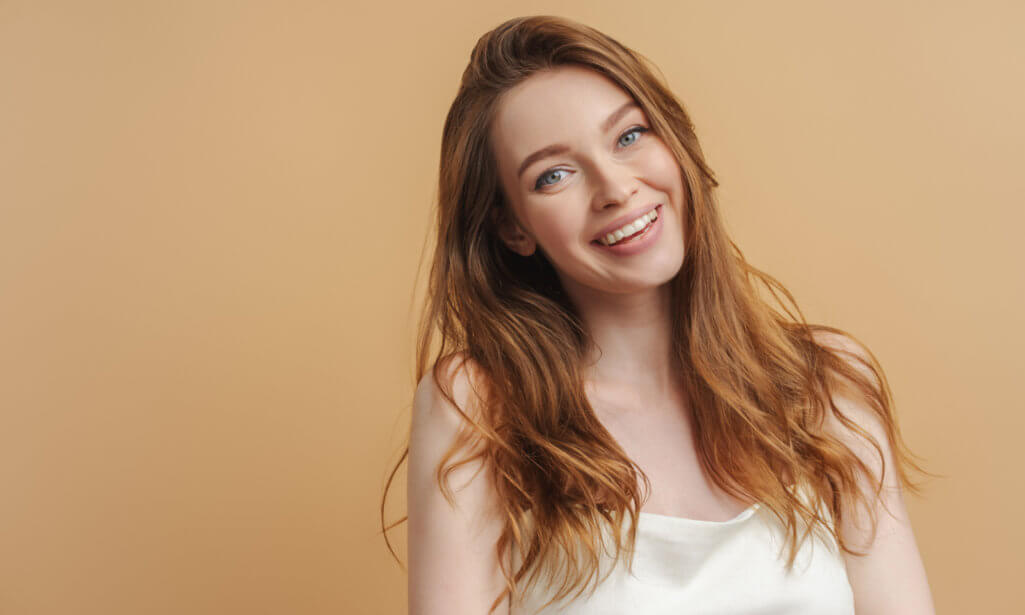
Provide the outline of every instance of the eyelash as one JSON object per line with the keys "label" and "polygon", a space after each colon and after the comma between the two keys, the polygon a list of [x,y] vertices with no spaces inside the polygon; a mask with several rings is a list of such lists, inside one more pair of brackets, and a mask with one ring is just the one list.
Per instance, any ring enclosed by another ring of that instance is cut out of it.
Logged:
{"label": "eyelash", "polygon": [[[535,181],[534,190],[537,191],[541,190],[545,186],[550,186],[556,184],[542,184],[541,180],[547,176],[555,172],[565,170],[554,168],[545,171],[540,174]],[[632,133],[636,132],[640,135],[649,132],[649,128],[640,125],[632,127],[620,135],[619,140]],[[634,141],[635,144],[638,141]]]}

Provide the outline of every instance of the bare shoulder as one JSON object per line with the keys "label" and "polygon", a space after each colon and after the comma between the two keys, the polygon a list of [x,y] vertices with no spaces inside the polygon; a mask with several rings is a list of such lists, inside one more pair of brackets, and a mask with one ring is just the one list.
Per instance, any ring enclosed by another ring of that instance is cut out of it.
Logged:
{"label": "bare shoulder", "polygon": [[479,409],[475,394],[481,390],[482,380],[475,362],[462,353],[453,353],[438,361],[436,365],[426,370],[415,391],[413,403],[413,420],[414,426],[425,421],[437,421],[450,428],[458,427],[464,419],[459,412],[475,420],[479,419]]}
{"label": "bare shoulder", "polygon": [[[867,443],[864,436],[858,429],[864,430],[882,447],[884,455],[890,453],[889,436],[884,417],[874,410],[869,401],[862,391],[851,386],[845,381],[840,381],[841,386],[836,386],[830,390],[830,397],[833,403],[845,418],[850,420],[848,424],[831,412],[826,413],[825,428],[848,444],[865,453],[871,452],[870,456],[878,458],[879,453],[874,447],[866,447]],[[875,362],[869,350],[849,336],[829,331],[815,331],[814,338],[817,343],[837,352],[847,365],[867,378],[872,385],[881,392],[881,381],[869,366]],[[862,459],[868,463],[873,460]],[[878,459],[873,462],[878,466]]]}
{"label": "bare shoulder", "polygon": [[[417,386],[413,402],[410,442],[410,475],[408,488],[410,496],[433,494],[438,487],[438,472],[453,461],[471,457],[478,452],[481,439],[473,427],[481,421],[480,375],[474,363],[461,354],[447,356],[425,372]],[[485,468],[482,460],[477,459],[460,464],[445,475],[453,480],[464,479],[466,488],[455,503],[481,510],[491,495],[485,480],[476,480],[477,474]],[[472,469],[473,476],[467,476]]]}
{"label": "bare shoulder", "polygon": [[[882,416],[860,390],[847,386],[839,386],[829,392],[830,399],[845,419],[840,418],[827,409],[824,428],[846,446],[870,471],[871,477],[862,477],[861,489],[869,498],[870,509],[856,505],[848,498],[844,505],[843,519],[838,530],[850,547],[866,554],[861,556],[844,553],[845,564],[855,599],[856,612],[884,615],[897,614],[934,614],[931,593],[904,500],[902,487],[897,471],[893,437],[899,433],[894,415]],[[848,365],[863,374],[878,388],[881,384],[868,365],[875,362],[869,350],[850,337],[833,332],[816,331],[815,342],[838,352]],[[874,495],[881,477],[881,492]]]}
{"label": "bare shoulder", "polygon": [[[839,417],[831,411],[826,412],[824,428],[841,441],[871,469],[875,482],[883,475],[885,486],[899,498],[899,483],[894,469],[893,448],[886,421],[895,421],[895,417],[882,417],[862,391],[851,386],[837,386],[829,391],[829,399],[844,418]],[[839,355],[850,367],[864,375],[878,388],[880,384],[879,380],[867,365],[872,363],[871,355],[866,348],[849,336],[827,331],[816,331],[814,337],[819,344],[833,350],[839,351]]]}
{"label": "bare shoulder", "polygon": [[[486,613],[506,585],[495,550],[503,526],[495,491],[483,459],[475,456],[475,446],[459,450],[458,443],[469,440],[460,435],[471,428],[467,419],[478,420],[480,415],[474,387],[478,385],[476,367],[462,356],[456,356],[439,363],[438,376],[429,368],[418,384],[414,397],[409,448],[409,467],[407,483],[409,583],[409,613],[420,615],[463,613]],[[446,494],[440,489],[439,472],[443,466],[452,470],[443,476],[450,491]],[[504,614],[509,608],[504,602],[496,612]]]}
{"label": "bare shoulder", "polygon": [[863,345],[848,335],[834,331],[824,330],[816,330],[813,334],[815,341],[820,345],[839,352],[840,356],[846,359],[849,364],[871,380],[877,381],[874,375],[865,363],[871,363],[873,359],[871,352]]}

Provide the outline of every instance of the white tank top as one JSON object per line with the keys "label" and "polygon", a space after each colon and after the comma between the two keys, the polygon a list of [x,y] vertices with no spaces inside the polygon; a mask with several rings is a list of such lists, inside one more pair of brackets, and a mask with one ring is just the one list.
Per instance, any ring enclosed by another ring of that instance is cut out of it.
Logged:
{"label": "white tank top", "polygon": [[[589,595],[594,582],[574,601],[577,590],[541,611],[541,606],[554,595],[539,582],[521,602],[511,606],[510,615],[724,615],[854,615],[854,601],[844,562],[834,539],[824,542],[813,533],[806,538],[789,573],[785,569],[786,552],[780,552],[785,538],[783,527],[771,512],[756,503],[731,520],[722,522],[689,519],[641,512],[638,522],[632,574],[626,570],[625,551],[612,574]],[[612,557],[607,555],[599,572],[605,575]],[[518,567],[520,561],[514,548],[513,560]]]}

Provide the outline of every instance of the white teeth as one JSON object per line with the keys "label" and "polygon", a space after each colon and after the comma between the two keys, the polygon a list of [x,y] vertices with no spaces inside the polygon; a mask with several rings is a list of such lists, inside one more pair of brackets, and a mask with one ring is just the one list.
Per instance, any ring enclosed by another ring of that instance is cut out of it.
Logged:
{"label": "white teeth", "polygon": [[612,245],[625,237],[632,235],[644,228],[649,224],[657,219],[657,208],[648,213],[610,233],[600,240],[605,245]]}

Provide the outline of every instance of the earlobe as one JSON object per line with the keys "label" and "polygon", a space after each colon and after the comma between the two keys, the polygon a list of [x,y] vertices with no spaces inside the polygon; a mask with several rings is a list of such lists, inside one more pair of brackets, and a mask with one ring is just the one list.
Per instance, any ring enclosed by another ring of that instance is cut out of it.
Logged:
{"label": "earlobe", "polygon": [[528,235],[515,223],[511,223],[502,226],[499,231],[500,237],[509,249],[522,256],[531,256],[536,249],[536,241]]}

